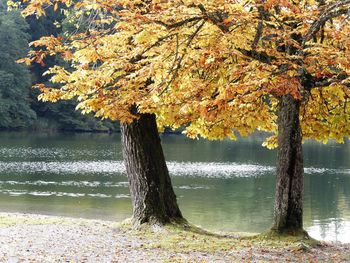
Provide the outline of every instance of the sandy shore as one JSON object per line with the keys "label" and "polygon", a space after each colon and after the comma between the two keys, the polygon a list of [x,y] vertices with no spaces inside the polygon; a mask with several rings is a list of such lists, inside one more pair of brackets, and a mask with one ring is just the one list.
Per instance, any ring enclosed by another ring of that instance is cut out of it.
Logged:
{"label": "sandy shore", "polygon": [[152,233],[134,231],[114,222],[27,214],[7,213],[0,213],[0,262],[91,262],[96,263],[113,262],[245,262],[350,262],[350,244],[337,244],[323,243],[320,247],[310,248],[301,244],[289,244],[267,243],[241,239],[237,237],[215,238],[201,234],[180,232],[169,230],[153,230]]}

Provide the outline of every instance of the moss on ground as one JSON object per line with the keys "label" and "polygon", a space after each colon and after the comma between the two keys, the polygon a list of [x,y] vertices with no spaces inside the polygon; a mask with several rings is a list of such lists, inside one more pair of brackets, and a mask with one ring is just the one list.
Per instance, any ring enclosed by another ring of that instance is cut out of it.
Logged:
{"label": "moss on ground", "polygon": [[254,240],[264,243],[262,242],[266,242],[269,244],[296,244],[299,246],[309,247],[310,248],[318,246],[322,243],[321,242],[315,239],[310,237],[306,231],[291,232],[279,233],[273,230],[271,230],[264,233],[260,234],[253,238],[256,239]]}
{"label": "moss on ground", "polygon": [[307,235],[298,233],[294,235],[281,234],[271,231],[262,234],[240,233],[231,233],[227,234],[213,233],[190,224],[170,224],[163,226],[154,226],[145,224],[136,229],[133,228],[130,220],[121,223],[117,226],[132,235],[142,240],[148,240],[144,246],[145,249],[161,249],[172,252],[184,253],[197,252],[213,253],[219,251],[224,252],[250,248],[254,246],[269,249],[283,248],[290,250],[301,250],[306,251],[320,244],[317,240],[311,238]]}
{"label": "moss on ground", "polygon": [[26,214],[14,214],[0,213],[0,228],[5,228],[17,225],[74,225],[87,226],[91,225],[92,220],[81,219],[75,218],[56,217],[52,216],[42,216],[38,217],[34,215]]}
{"label": "moss on ground", "polygon": [[0,214],[0,228],[5,228],[17,225],[25,224],[32,225],[52,224],[57,223],[61,223],[60,220],[54,219],[50,219],[44,220],[40,218],[41,219],[27,217],[18,215],[11,215],[11,216],[4,214]]}

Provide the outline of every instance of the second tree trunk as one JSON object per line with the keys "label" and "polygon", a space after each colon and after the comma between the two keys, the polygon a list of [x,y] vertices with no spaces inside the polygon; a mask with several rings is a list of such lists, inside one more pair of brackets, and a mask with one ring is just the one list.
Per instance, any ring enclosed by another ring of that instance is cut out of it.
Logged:
{"label": "second tree trunk", "polygon": [[278,144],[277,169],[276,184],[273,231],[281,232],[290,232],[295,233],[303,230],[303,164],[302,141],[302,136],[299,118],[300,106],[300,101],[297,100],[290,95],[284,95],[281,99],[279,107],[278,122]]}

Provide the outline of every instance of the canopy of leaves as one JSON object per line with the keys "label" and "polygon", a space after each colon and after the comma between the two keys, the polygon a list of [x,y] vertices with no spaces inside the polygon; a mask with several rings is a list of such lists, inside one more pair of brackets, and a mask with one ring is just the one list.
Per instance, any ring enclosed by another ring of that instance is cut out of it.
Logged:
{"label": "canopy of leaves", "polygon": [[[45,37],[33,43],[34,47],[42,47],[39,51],[31,52],[26,62],[39,62],[49,55],[58,54],[69,63],[70,67],[55,66],[48,70],[52,82],[62,84],[62,88],[52,88],[42,85],[38,86],[42,92],[41,99],[52,101],[75,98],[79,101],[78,108],[86,113],[95,112],[97,116],[128,121],[135,117],[130,109],[137,104],[139,112],[155,112],[160,126],[170,126],[175,128],[185,124],[187,134],[192,137],[200,135],[211,139],[233,137],[232,128],[244,136],[257,129],[276,133],[276,114],[279,98],[287,93],[302,102],[300,117],[304,139],[312,138],[323,142],[331,138],[341,141],[350,133],[349,117],[350,73],[350,27],[349,18],[350,0],[208,0],[202,1],[192,0],[96,1],[77,1],[23,0],[28,4],[23,13],[42,15],[47,4],[57,7],[57,1],[76,11],[76,32],[62,37]],[[275,137],[266,143],[272,147],[275,143]]]}

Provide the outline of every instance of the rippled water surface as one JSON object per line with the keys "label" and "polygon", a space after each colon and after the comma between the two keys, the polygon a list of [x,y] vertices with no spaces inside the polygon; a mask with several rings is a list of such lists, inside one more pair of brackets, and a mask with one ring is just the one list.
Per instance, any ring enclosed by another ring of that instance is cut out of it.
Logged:
{"label": "rippled water surface", "polygon": [[[52,134],[0,133],[0,211],[26,212],[114,220],[121,220],[131,215],[130,197],[122,159],[119,135],[95,134]],[[237,142],[225,141],[220,142],[194,141],[175,134],[161,137],[173,182],[183,214],[192,222],[210,230],[223,231],[260,232],[270,228],[273,212],[275,158],[276,152],[261,147],[262,139],[258,137],[245,139],[241,139]],[[319,239],[350,242],[350,142],[340,145],[332,143],[324,145],[313,142],[307,142],[304,147],[305,167],[304,225],[311,235]]]}

